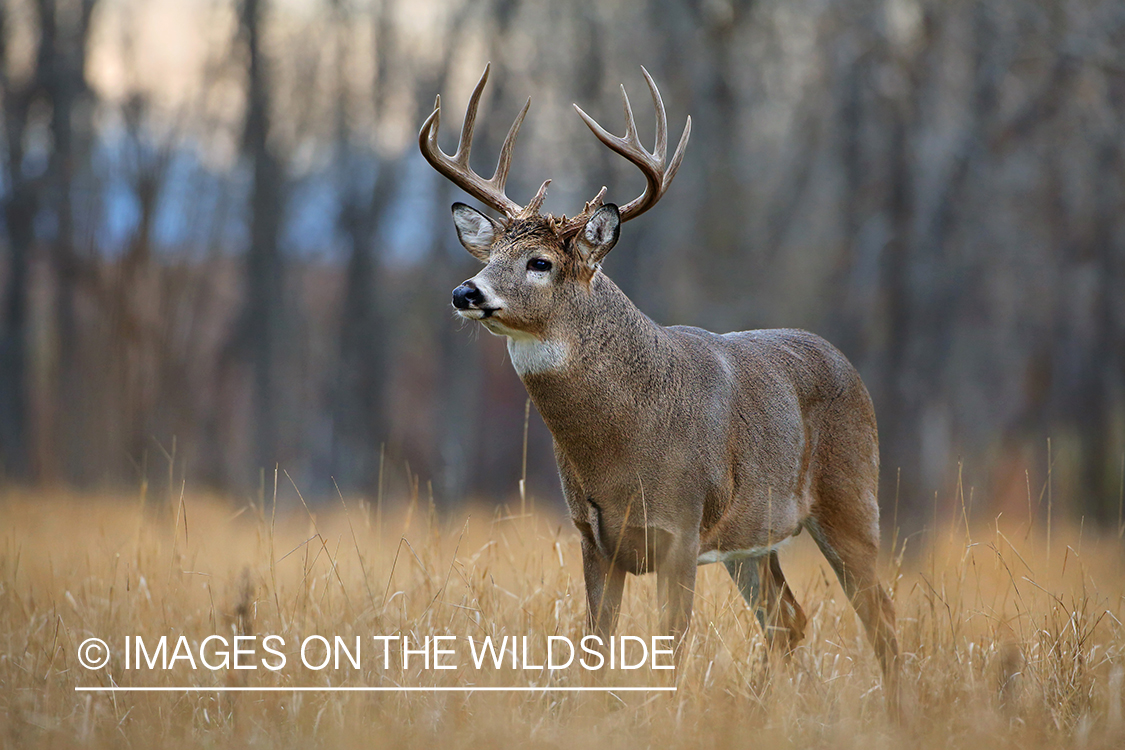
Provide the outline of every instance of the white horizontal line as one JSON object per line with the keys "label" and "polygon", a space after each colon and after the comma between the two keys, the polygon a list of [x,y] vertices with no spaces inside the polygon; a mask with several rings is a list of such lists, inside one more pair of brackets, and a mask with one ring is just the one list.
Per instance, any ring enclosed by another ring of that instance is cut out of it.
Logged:
{"label": "white horizontal line", "polygon": [[635,692],[648,691],[675,692],[677,687],[570,687],[560,686],[554,687],[514,686],[510,687],[482,686],[436,686],[432,687],[416,686],[395,687],[391,686],[362,686],[288,687],[266,686],[262,687],[220,686],[209,687],[199,686],[170,686],[136,687],[121,686],[103,687],[75,686],[75,692]]}

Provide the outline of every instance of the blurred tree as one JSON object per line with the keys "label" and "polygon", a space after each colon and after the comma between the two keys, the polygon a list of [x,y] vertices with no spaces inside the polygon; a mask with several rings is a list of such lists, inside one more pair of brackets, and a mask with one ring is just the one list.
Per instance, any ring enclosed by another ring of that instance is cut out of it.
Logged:
{"label": "blurred tree", "polygon": [[[510,185],[521,196],[554,177],[549,205],[571,210],[604,183],[612,200],[628,200],[640,186],[637,171],[598,145],[568,108],[572,100],[604,115],[616,107],[616,83],[627,82],[638,114],[648,110],[637,67],[644,63],[659,82],[674,133],[688,112],[695,130],[680,176],[660,208],[629,227],[606,269],[656,320],[724,329],[797,325],[823,333],[857,364],[873,394],[881,427],[886,503],[900,490],[901,518],[929,519],[933,499],[953,507],[958,473],[998,510],[1031,512],[1047,481],[1046,437],[1052,438],[1051,479],[1055,503],[1106,522],[1117,518],[1125,449],[1125,81],[1125,11],[1107,1],[763,0],[645,0],[552,4],[328,0],[320,5],[230,0],[179,11],[197,20],[205,62],[181,77],[148,74],[169,64],[147,25],[161,8],[71,0],[0,1],[3,244],[0,257],[0,469],[6,479],[123,480],[148,471],[145,454],[176,439],[178,469],[228,488],[280,460],[307,487],[375,488],[382,444],[392,474],[434,477],[437,500],[513,492],[521,471],[524,393],[506,360],[503,342],[449,322],[448,294],[476,265],[457,245],[447,208],[463,196],[422,163],[412,139],[438,92],[446,96],[442,142],[454,140],[468,88],[487,59],[493,63],[473,159],[493,160],[510,116],[530,93],[536,100],[519,140]],[[557,493],[548,434],[531,416],[528,472],[543,493]]]}
{"label": "blurred tree", "polygon": [[[332,473],[341,486],[366,490],[377,489],[381,442],[387,438],[387,417],[384,403],[387,373],[387,324],[379,281],[378,260],[375,253],[376,232],[398,188],[402,166],[399,160],[384,160],[374,164],[354,161],[357,145],[350,126],[353,111],[347,77],[355,52],[351,46],[353,15],[342,0],[333,0],[332,7],[336,15],[338,40],[336,111],[336,164],[341,202],[338,225],[346,240],[348,256],[339,322],[339,363],[329,396],[333,417]],[[394,53],[391,13],[395,6],[388,0],[380,4],[372,25],[376,74],[372,93],[376,120],[383,114],[390,84],[388,78]],[[359,172],[375,170],[374,180]]]}
{"label": "blurred tree", "polygon": [[286,332],[286,312],[284,280],[284,261],[279,245],[279,234],[284,215],[285,169],[274,149],[271,131],[273,92],[269,61],[263,42],[269,7],[268,0],[240,0],[239,33],[244,46],[246,78],[246,105],[242,147],[252,173],[249,203],[249,237],[245,259],[243,308],[229,345],[233,356],[247,363],[251,372],[252,423],[254,472],[274,466],[280,460],[277,409],[281,386],[276,381],[279,350]]}
{"label": "blurred tree", "polygon": [[31,456],[31,422],[27,403],[29,396],[29,280],[34,234],[33,225],[38,203],[39,182],[25,171],[25,135],[33,101],[40,93],[39,70],[35,71],[27,80],[16,81],[10,72],[8,41],[11,30],[9,5],[0,3],[0,90],[3,96],[5,147],[4,159],[5,167],[4,221],[8,239],[4,304],[0,318],[0,476],[24,482],[32,477]]}
{"label": "blurred tree", "polygon": [[[3,82],[7,168],[5,211],[10,265],[0,343],[0,439],[6,469],[17,477],[27,477],[33,468],[28,452],[35,439],[28,421],[29,382],[29,277],[37,221],[43,211],[51,218],[50,263],[54,285],[52,368],[48,376],[54,395],[49,412],[39,416],[40,449],[34,460],[35,471],[43,478],[77,477],[80,472],[84,413],[76,301],[81,281],[90,274],[89,260],[79,252],[72,199],[77,175],[90,162],[92,96],[86,84],[86,58],[96,0],[76,0],[60,5],[53,0],[38,0],[30,5],[31,21],[13,30],[9,5],[3,5],[1,31],[4,36]],[[30,72],[19,82],[9,72],[8,42],[14,38],[34,40]],[[45,152],[30,158],[26,149],[29,134],[44,126],[49,135]]]}

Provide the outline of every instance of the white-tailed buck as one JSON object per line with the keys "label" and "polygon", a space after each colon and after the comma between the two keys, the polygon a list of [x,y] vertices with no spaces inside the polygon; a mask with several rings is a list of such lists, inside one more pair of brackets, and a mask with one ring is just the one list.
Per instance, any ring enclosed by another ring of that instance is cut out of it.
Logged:
{"label": "white-tailed buck", "polygon": [[478,103],[489,72],[487,66],[469,101],[457,151],[449,157],[437,145],[441,100],[420,130],[421,153],[442,174],[502,216],[497,220],[458,202],[451,209],[460,241],[486,267],[453,291],[453,304],[459,314],[506,338],[511,360],[554,438],[556,460],[571,517],[581,533],[589,628],[603,639],[615,630],[626,573],[657,572],[662,626],[679,641],[690,623],[697,565],[722,561],[773,644],[787,652],[802,638],[806,617],[783,578],[776,546],[806,527],[839,577],[882,663],[888,700],[897,703],[898,656],[893,605],[875,575],[879,540],[877,427],[871,400],[856,370],[840,352],[818,336],[801,330],[763,330],[718,334],[691,327],[658,325],[637,309],[601,269],[601,262],[617,241],[620,225],[652,208],[668,188],[682,160],[690,131],[690,117],[671,161],[667,160],[667,117],[657,87],[645,70],[656,111],[656,148],[651,154],[641,146],[627,96],[625,100],[626,136],[614,137],[576,106],[579,115],[604,144],[639,167],[648,182],[643,194],[621,207],[603,201],[605,188],[573,218],[539,214],[549,179],[525,208],[504,194],[514,142],[531,100],[522,109],[503,143],[495,175],[486,181],[470,169],[469,156]]}

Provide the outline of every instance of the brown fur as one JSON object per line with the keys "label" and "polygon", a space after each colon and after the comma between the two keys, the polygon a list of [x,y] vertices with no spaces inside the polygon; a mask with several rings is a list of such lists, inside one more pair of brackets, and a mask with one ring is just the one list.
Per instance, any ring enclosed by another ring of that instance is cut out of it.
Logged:
{"label": "brown fur", "polygon": [[459,313],[506,337],[512,361],[554,438],[556,459],[570,514],[582,537],[589,628],[604,639],[616,628],[625,575],[656,571],[663,629],[681,643],[690,622],[697,564],[722,560],[773,644],[788,652],[803,636],[805,617],[782,573],[774,545],[807,527],[832,566],[864,624],[884,669],[886,694],[893,709],[898,706],[898,657],[893,605],[875,576],[879,539],[877,427],[870,398],[856,371],[842,354],[818,336],[799,330],[762,330],[718,335],[698,328],[657,326],[601,272],[600,263],[616,242],[621,223],[653,207],[677,173],[690,133],[690,117],[671,161],[666,161],[666,115],[654,80],[644,71],[657,114],[657,142],[652,153],[641,146],[626,97],[626,137],[613,136],[575,106],[580,116],[603,143],[639,167],[646,178],[645,193],[622,208],[603,203],[605,188],[572,219],[539,216],[548,180],[524,209],[503,194],[513,143],[527,109],[526,104],[504,142],[495,176],[487,181],[472,172],[467,163],[477,107],[489,70],[487,66],[470,99],[458,151],[450,158],[435,144],[441,103],[424,123],[418,139],[423,156],[441,173],[505,216],[498,222],[461,203],[452,207],[461,244],[487,267],[453,292]]}
{"label": "brown fur", "polygon": [[[643,314],[597,266],[588,263],[576,240],[564,241],[543,218],[521,220],[497,231],[485,268],[472,280],[504,304],[486,324],[494,333],[523,335],[555,343],[566,351],[565,361],[543,371],[520,373],[525,386],[554,437],[556,458],[570,515],[581,534],[591,631],[606,637],[616,628],[625,573],[657,572],[663,626],[668,633],[682,637],[690,621],[696,569],[702,554],[723,560],[774,645],[788,652],[803,636],[805,617],[784,579],[774,546],[807,526],[822,549],[860,615],[883,666],[890,700],[896,700],[898,667],[893,605],[875,576],[879,538],[877,426],[870,398],[857,372],[840,352],[816,335],[800,330],[757,330],[720,335],[692,327],[658,325]],[[526,264],[535,257],[554,263],[549,283],[532,279]],[[722,558],[738,550],[751,550],[743,559]]]}

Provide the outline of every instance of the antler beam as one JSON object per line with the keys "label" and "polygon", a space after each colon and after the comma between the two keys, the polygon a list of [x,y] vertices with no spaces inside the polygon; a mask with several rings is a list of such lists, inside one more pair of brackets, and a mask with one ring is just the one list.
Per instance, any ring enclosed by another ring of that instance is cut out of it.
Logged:
{"label": "antler beam", "polygon": [[[445,154],[437,144],[437,134],[439,129],[441,112],[440,95],[436,100],[434,110],[424,123],[419,134],[419,146],[423,155],[434,168],[469,194],[490,207],[502,213],[509,221],[526,210],[506,196],[505,187],[509,173],[515,140],[531,102],[529,98],[513,123],[502,145],[496,169],[492,178],[486,180],[470,169],[469,162],[473,133],[479,102],[490,71],[489,63],[472,93],[467,108],[457,150],[452,156]],[[545,196],[546,181],[529,206],[537,212]]]}
{"label": "antler beam", "polygon": [[666,112],[658,89],[647,69],[641,68],[650,90],[656,112],[656,144],[654,152],[650,153],[641,145],[630,103],[625,88],[621,87],[626,121],[626,133],[624,137],[615,136],[607,131],[575,104],[575,110],[600,141],[638,167],[646,177],[647,185],[642,194],[620,209],[621,221],[625,222],[642,214],[654,206],[660,199],[672,181],[682,161],[691,130],[691,119],[689,115],[679,143],[670,163],[666,164],[667,138],[667,121]]}

